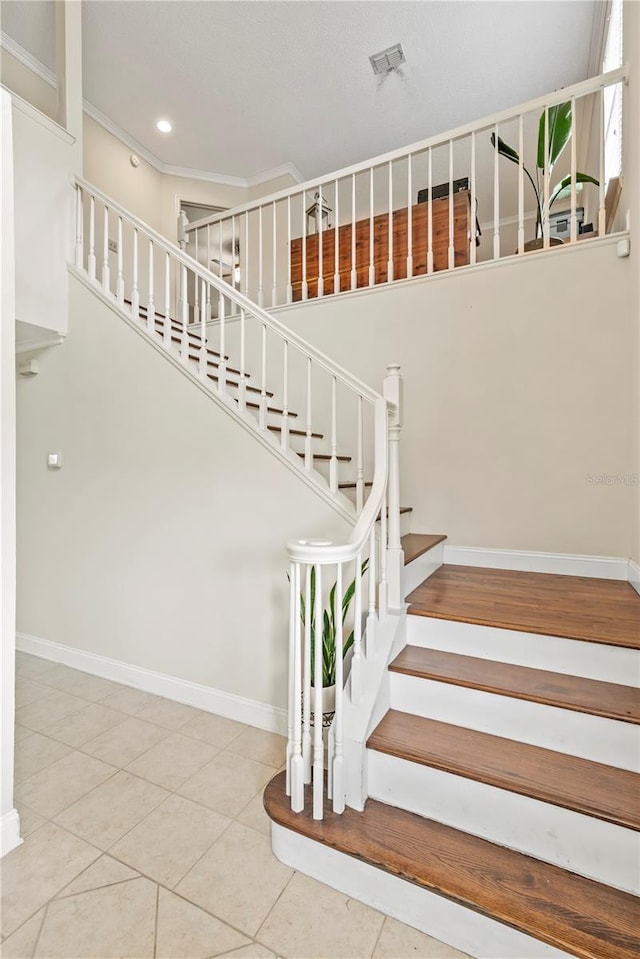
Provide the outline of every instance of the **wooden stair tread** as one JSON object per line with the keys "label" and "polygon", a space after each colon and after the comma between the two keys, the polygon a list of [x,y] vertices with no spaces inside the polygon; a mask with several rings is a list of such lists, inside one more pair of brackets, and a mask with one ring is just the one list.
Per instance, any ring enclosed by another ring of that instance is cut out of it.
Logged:
{"label": "wooden stair tread", "polygon": [[[322,453],[318,453],[312,452],[312,458],[321,461],[326,462],[330,462],[333,458],[331,454]],[[335,459],[339,462],[351,462],[351,456],[343,455],[337,455]],[[297,453],[301,458],[305,458],[305,452],[301,451]]]}
{"label": "wooden stair tread", "polygon": [[[226,372],[242,378],[246,381],[250,378],[250,374],[246,372],[244,374],[239,370],[226,364],[225,368]],[[207,366],[219,368],[221,361],[219,355],[214,359],[207,357]],[[189,354],[189,358],[199,362],[200,358],[200,354],[199,351],[193,353],[190,348]]]}
{"label": "wooden stair tread", "polygon": [[401,542],[404,553],[404,564],[406,565],[448,538],[445,534],[427,534],[409,533],[401,538]]}
{"label": "wooden stair tread", "polygon": [[478,690],[636,724],[640,724],[640,690],[631,687],[533,668],[502,663],[489,660],[415,646],[406,646],[389,667],[391,671]]}
{"label": "wooden stair tread", "polygon": [[[272,413],[282,415],[285,411],[281,408],[267,405],[266,410],[268,413]],[[244,405],[248,408],[258,410],[260,409],[260,404],[247,400]],[[297,418],[298,414],[289,410],[287,415],[291,418]]]}
{"label": "wooden stair tread", "polygon": [[640,949],[638,934],[638,901],[636,897],[476,837],[375,800],[368,800],[363,813],[347,808],[342,815],[334,814],[326,801],[323,821],[312,819],[310,794],[306,795],[305,812],[293,813],[285,789],[285,773],[278,773],[265,788],[264,803],[268,816],[279,825],[457,902],[582,959],[637,959]]}
{"label": "wooden stair tread", "polygon": [[[413,511],[413,507],[401,506],[399,509],[399,513],[402,515],[409,513]],[[375,521],[379,522],[381,517],[381,513],[378,513],[377,520]],[[388,507],[387,509],[387,518],[388,516]]]}
{"label": "wooden stair tread", "polygon": [[640,775],[629,771],[473,730],[393,710],[389,710],[368,740],[367,746],[372,749],[546,802],[635,830],[640,830],[640,810],[638,802],[640,787]]}
{"label": "wooden stair tread", "polygon": [[[338,484],[338,489],[357,489],[357,482],[345,482]],[[373,481],[366,481],[362,483],[365,488],[369,488],[373,486]]]}
{"label": "wooden stair tread", "polygon": [[629,583],[591,578],[452,565],[444,565],[407,596],[410,614],[496,627],[631,648],[640,650],[640,597]]}
{"label": "wooden stair tread", "polygon": [[[262,395],[262,390],[258,387],[249,385],[245,383],[245,390],[254,394]],[[207,372],[207,378],[217,382],[220,377],[218,373]],[[239,387],[240,383],[236,380],[227,378],[227,385],[233,387]],[[264,391],[266,396],[270,398],[274,395],[271,391]]]}
{"label": "wooden stair tread", "polygon": [[[291,428],[288,429],[289,434],[306,438],[308,434],[307,434],[306,430]],[[276,425],[270,425],[266,428],[274,432],[282,432],[283,427]],[[312,439],[323,439],[325,434],[318,433],[310,433]]]}

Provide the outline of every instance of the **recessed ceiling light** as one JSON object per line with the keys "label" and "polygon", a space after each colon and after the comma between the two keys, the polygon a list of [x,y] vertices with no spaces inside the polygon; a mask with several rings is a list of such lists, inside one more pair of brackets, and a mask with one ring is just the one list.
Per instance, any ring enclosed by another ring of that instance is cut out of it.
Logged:
{"label": "recessed ceiling light", "polygon": [[169,121],[165,119],[161,119],[156,123],[157,129],[161,132],[166,133],[170,133],[172,130],[172,125]]}
{"label": "recessed ceiling light", "polygon": [[401,64],[405,62],[405,57],[401,45],[398,43],[386,49],[369,57],[375,75],[385,74],[395,69]]}

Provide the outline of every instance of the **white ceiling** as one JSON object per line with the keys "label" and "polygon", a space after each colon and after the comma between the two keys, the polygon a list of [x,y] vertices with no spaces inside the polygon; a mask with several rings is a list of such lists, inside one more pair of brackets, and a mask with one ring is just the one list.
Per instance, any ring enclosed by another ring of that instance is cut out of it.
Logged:
{"label": "white ceiling", "polygon": [[[402,0],[265,0],[259,3],[242,0],[83,0],[84,70],[85,98],[164,163],[234,177],[251,177],[291,161],[307,179],[457,126],[588,77],[595,25],[600,0],[422,0],[413,3]],[[54,69],[53,4],[50,0],[2,0],[2,29],[49,68]],[[407,63],[386,77],[374,77],[368,57],[397,41],[403,45]],[[162,136],[154,127],[160,115],[173,121],[174,133]]]}

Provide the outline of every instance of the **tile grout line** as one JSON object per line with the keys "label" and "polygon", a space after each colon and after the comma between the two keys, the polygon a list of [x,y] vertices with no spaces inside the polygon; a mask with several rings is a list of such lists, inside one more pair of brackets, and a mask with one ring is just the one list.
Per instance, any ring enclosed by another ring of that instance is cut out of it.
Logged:
{"label": "tile grout line", "polygon": [[34,957],[37,950],[44,926],[48,913],[51,900],[49,900],[45,905],[43,911],[42,919],[38,931],[31,953],[31,959]]}
{"label": "tile grout line", "polygon": [[292,869],[292,874],[287,881],[256,931],[253,937],[254,940],[269,949],[271,948],[258,939],[262,929],[273,911],[288,887],[298,873],[291,867],[287,867]]}
{"label": "tile grout line", "polygon": [[159,910],[159,899],[160,885],[156,883],[155,911],[154,934],[153,959],[156,959],[157,953],[157,938],[158,932]]}

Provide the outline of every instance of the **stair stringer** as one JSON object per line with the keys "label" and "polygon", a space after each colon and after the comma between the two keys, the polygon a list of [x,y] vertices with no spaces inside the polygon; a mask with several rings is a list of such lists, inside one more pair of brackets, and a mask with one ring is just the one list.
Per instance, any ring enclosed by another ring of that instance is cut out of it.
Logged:
{"label": "stair stringer", "polygon": [[69,264],[68,271],[106,305],[150,346],[160,354],[233,419],[294,473],[344,519],[354,527],[357,519],[354,506],[343,493],[332,493],[326,480],[317,470],[308,471],[301,466],[301,460],[297,453],[291,450],[283,450],[271,431],[260,429],[258,422],[250,413],[240,411],[232,397],[220,393],[215,387],[210,387],[194,373],[190,367],[184,364],[176,353],[168,351],[164,346],[161,337],[150,337],[144,325],[134,320],[129,310],[118,302],[115,298],[89,279],[86,273]]}

